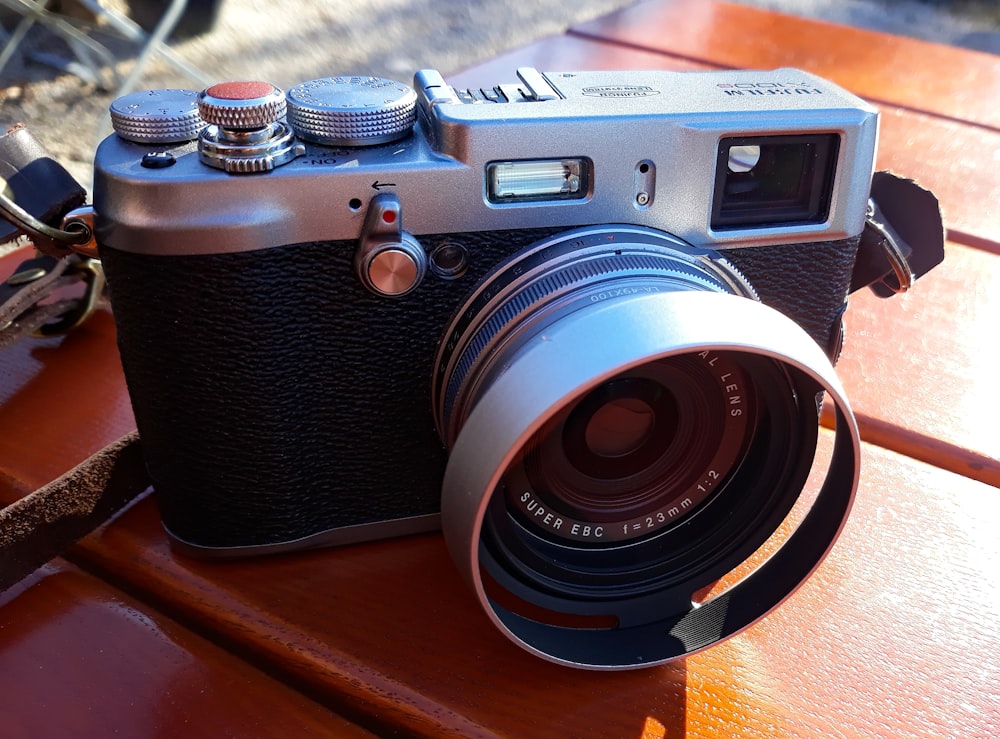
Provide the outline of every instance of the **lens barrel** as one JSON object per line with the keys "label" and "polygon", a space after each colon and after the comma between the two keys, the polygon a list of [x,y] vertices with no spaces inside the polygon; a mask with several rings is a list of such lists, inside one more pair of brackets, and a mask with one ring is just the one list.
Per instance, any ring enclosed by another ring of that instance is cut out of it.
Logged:
{"label": "lens barrel", "polygon": [[[451,451],[442,496],[442,524],[451,554],[497,627],[522,647],[554,662],[597,669],[625,669],[661,663],[704,649],[750,626],[790,595],[827,554],[847,515],[857,482],[859,441],[854,421],[830,362],[816,344],[793,320],[756,301],[751,286],[718,253],[694,248],[658,231],[627,226],[605,226],[568,232],[529,247],[494,269],[455,316],[439,348],[434,381],[435,421]],[[788,516],[813,471],[818,435],[817,398],[824,392],[832,399],[837,419],[835,446],[822,489],[797,529],[761,567],[721,594],[696,606],[694,595],[739,566],[765,543]]]}

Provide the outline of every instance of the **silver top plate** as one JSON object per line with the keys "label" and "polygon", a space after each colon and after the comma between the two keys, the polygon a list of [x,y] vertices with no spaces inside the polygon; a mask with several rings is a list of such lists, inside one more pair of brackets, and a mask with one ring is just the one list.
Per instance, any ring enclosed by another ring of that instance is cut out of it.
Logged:
{"label": "silver top plate", "polygon": [[[116,248],[142,253],[181,254],[244,251],[302,242],[358,238],[369,201],[380,192],[394,192],[401,202],[410,234],[449,233],[620,223],[658,228],[699,247],[730,248],[839,239],[859,234],[863,228],[877,141],[878,114],[871,105],[825,80],[792,68],[770,71],[668,72],[572,72],[539,74],[558,96],[543,100],[523,82],[498,86],[501,102],[486,101],[486,92],[446,90],[438,72],[418,72],[415,78],[419,118],[411,136],[381,146],[356,148],[307,144],[304,155],[276,171],[261,175],[235,177],[200,164],[193,144],[175,147],[176,165],[155,171],[138,166],[145,149],[112,136],[100,145],[94,170],[98,239]],[[711,214],[719,145],[727,136],[832,133],[839,141],[829,215],[822,223],[712,230]],[[593,165],[587,196],[564,201],[497,204],[487,198],[485,167],[496,160],[587,158]],[[655,197],[638,204],[635,192],[640,181],[644,191],[655,187]]]}

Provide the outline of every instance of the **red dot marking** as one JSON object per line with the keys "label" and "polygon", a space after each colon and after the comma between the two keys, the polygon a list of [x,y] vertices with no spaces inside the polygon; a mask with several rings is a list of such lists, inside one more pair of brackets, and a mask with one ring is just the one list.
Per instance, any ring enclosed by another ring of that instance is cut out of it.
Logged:
{"label": "red dot marking", "polygon": [[396,219],[396,215],[394,211],[384,211],[382,218],[385,223],[390,224],[394,223]]}
{"label": "red dot marking", "polygon": [[216,84],[206,89],[205,93],[214,98],[226,100],[250,100],[271,95],[275,90],[274,86],[268,83],[259,81],[231,81]]}

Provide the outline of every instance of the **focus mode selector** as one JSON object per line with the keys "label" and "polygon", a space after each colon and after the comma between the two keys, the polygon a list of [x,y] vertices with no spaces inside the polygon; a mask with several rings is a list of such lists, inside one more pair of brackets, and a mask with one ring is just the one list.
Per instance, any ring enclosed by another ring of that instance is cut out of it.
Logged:
{"label": "focus mode selector", "polygon": [[304,152],[304,146],[296,141],[292,130],[283,119],[287,110],[283,91],[267,82],[253,81],[234,81],[216,84],[202,91],[198,97],[198,107],[201,116],[209,125],[199,136],[199,159],[206,165],[224,170],[231,174],[246,174],[270,171],[276,167],[286,164]]}
{"label": "focus mode selector", "polygon": [[399,297],[413,291],[421,282],[426,272],[428,259],[423,248],[415,238],[402,230],[400,204],[395,195],[384,193],[374,197],[369,207],[354,263],[357,276],[363,285],[374,294],[387,297]]}
{"label": "focus mode selector", "polygon": [[295,85],[286,92],[288,121],[299,137],[307,141],[326,145],[355,147],[383,144],[405,137],[411,133],[416,117],[416,94],[409,86],[389,79],[359,76],[342,76],[317,79]]}

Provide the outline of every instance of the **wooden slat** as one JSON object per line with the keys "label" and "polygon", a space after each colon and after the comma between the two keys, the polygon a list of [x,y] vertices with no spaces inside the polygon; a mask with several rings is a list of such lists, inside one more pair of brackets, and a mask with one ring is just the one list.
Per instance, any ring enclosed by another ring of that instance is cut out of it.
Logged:
{"label": "wooden slat", "polygon": [[924,278],[906,295],[881,300],[866,289],[852,296],[846,318],[847,332],[844,351],[837,369],[857,414],[864,438],[1000,487],[1000,434],[991,398],[995,393],[996,369],[1000,364],[1000,345],[996,340],[996,323],[1000,313],[1000,256],[949,243],[944,263]]}
{"label": "wooden slat", "polygon": [[[334,703],[350,702],[408,732],[472,736],[491,731],[510,736],[637,736],[648,716],[667,728],[667,737],[688,733],[710,737],[845,736],[880,735],[898,737],[995,735],[998,718],[995,692],[989,689],[999,681],[1000,582],[991,575],[1000,550],[994,527],[1000,512],[996,488],[872,447],[865,448],[865,474],[854,511],[830,558],[784,606],[742,635],[678,664],[632,673],[589,673],[553,666],[511,645],[494,629],[457,577],[440,536],[430,535],[319,552],[224,564],[196,562],[171,553],[150,500],[142,501],[74,554],[128,581],[153,601],[166,600],[188,621],[302,681]],[[927,711],[931,694],[941,711]]]}
{"label": "wooden slat", "polygon": [[765,69],[791,65],[821,75],[869,99],[1000,129],[1000,110],[995,102],[1000,90],[1000,64],[993,55],[766,11],[758,8],[711,0],[654,0],[629,6],[616,13],[574,26],[572,33],[727,67]]}
{"label": "wooden slat", "polygon": [[1000,133],[887,106],[882,106],[877,168],[892,171],[915,180],[935,193],[940,202],[950,240],[1000,254],[1000,208],[994,207],[1000,200]]}
{"label": "wooden slat", "polygon": [[65,563],[52,564],[0,598],[0,734],[6,737],[145,737],[162,736],[205,737],[374,736],[368,732],[152,610]]}
{"label": "wooden slat", "polygon": [[[115,342],[114,322],[109,310],[101,309],[70,335],[60,338],[23,340],[0,353],[0,475],[36,486],[55,478],[101,448],[135,427]],[[0,278],[6,278],[23,254],[15,253],[0,261]]]}
{"label": "wooden slat", "polygon": [[[897,172],[920,182],[934,192],[942,203],[950,236],[953,240],[1000,253],[1000,209],[991,205],[1000,202],[1000,132],[912,111],[883,103],[877,167]],[[570,36],[545,39],[506,53],[474,68],[449,75],[449,82],[468,87],[484,86],[516,80],[515,71],[518,66],[533,66],[543,71],[654,69],[685,71],[715,69],[719,66],[666,53],[634,49],[605,42]],[[995,66],[1000,77],[999,60]]]}

